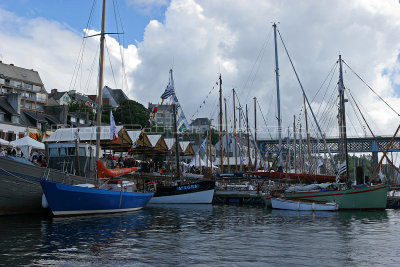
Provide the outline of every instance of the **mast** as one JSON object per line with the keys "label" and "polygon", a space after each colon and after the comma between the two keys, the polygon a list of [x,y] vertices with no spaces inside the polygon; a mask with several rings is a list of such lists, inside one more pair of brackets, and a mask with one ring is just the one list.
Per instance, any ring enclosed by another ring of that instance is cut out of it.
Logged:
{"label": "mast", "polygon": [[294,114],[293,126],[294,138],[294,161],[293,159],[295,173],[297,173],[296,156],[297,158],[296,151],[297,153],[296,142],[296,126],[295,124],[296,118]]}
{"label": "mast", "polygon": [[236,173],[238,171],[237,154],[237,142],[236,125],[236,114],[235,97],[235,89],[232,89],[233,93],[233,105],[234,121],[234,131],[235,147],[235,169]]}
{"label": "mast", "polygon": [[230,164],[229,141],[228,127],[227,118],[227,111],[226,98],[224,98],[225,108],[225,126],[226,136],[227,156],[227,161],[228,167],[227,171],[229,174],[230,170]]}
{"label": "mast", "polygon": [[[241,127],[242,119],[242,115],[243,117],[242,111],[242,107],[239,102],[239,109],[238,107],[239,111],[239,142],[243,141],[242,140],[242,125]],[[242,173],[243,169],[243,163],[242,159],[243,149],[241,149],[241,151],[239,152],[241,152],[239,156],[240,156],[240,170]]]}
{"label": "mast", "polygon": [[276,23],[273,24],[274,29],[274,33],[275,53],[275,66],[276,80],[277,100],[277,108],[278,130],[279,148],[278,146],[279,154],[279,161],[278,166],[282,166],[282,132],[281,123],[280,104],[280,100],[279,81],[279,76],[278,57],[277,42],[277,38],[276,31],[277,31],[276,27],[277,27]]}
{"label": "mast", "polygon": [[219,97],[220,107],[219,120],[220,128],[219,132],[220,150],[220,173],[223,173],[223,141],[222,134],[223,130],[222,111],[222,80],[221,75],[220,73],[219,80],[220,89],[219,92]]}
{"label": "mast", "polygon": [[[181,177],[179,159],[179,144],[177,128],[176,111],[176,106],[175,102],[172,106],[173,110],[173,118],[174,126],[175,144],[176,164],[177,171],[177,179],[180,179]],[[171,73],[172,75],[172,72]]]}
{"label": "mast", "polygon": [[339,94],[339,126],[341,145],[341,156],[340,160],[341,160],[340,164],[344,161],[346,161],[346,174],[347,180],[349,183],[348,170],[348,166],[347,141],[346,125],[345,110],[345,102],[348,101],[344,99],[344,92],[345,88],[343,82],[342,64],[341,55],[339,55],[339,82],[338,86]]}
{"label": "mast", "polygon": [[201,175],[202,172],[201,160],[200,153],[201,142],[200,131],[201,133],[200,128],[200,120],[198,120],[198,143],[199,147],[198,151],[199,151],[198,155],[199,159],[199,169]]}
{"label": "mast", "polygon": [[[255,147],[257,147],[257,120],[256,103],[257,99],[258,98],[254,97],[254,139]],[[253,170],[257,171],[257,152],[256,150],[255,157],[255,169]]]}
{"label": "mast", "polygon": [[248,116],[248,108],[246,103],[246,120],[247,136],[248,154],[248,162],[247,166],[248,166],[247,172],[250,168],[251,164],[251,160],[250,145],[249,131]]}
{"label": "mast", "polygon": [[306,130],[307,146],[307,155],[309,166],[308,173],[311,173],[312,169],[311,159],[310,144],[310,138],[308,125],[307,110],[305,99],[304,95],[303,97],[304,107],[305,122],[306,126]]}
{"label": "mast", "polygon": [[98,89],[97,114],[97,122],[96,143],[96,160],[100,160],[100,139],[101,123],[102,101],[103,78],[103,68],[104,64],[103,60],[104,56],[104,49],[105,27],[105,16],[106,4],[106,0],[103,0],[102,17],[101,29],[100,40],[100,47],[99,68],[99,79],[98,83],[99,87]]}

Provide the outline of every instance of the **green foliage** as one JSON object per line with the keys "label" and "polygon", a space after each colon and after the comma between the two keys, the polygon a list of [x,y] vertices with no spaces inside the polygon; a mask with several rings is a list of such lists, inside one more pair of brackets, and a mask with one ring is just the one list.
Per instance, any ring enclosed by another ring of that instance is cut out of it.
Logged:
{"label": "green foliage", "polygon": [[149,111],[141,104],[133,100],[122,100],[119,105],[118,107],[115,111],[114,116],[116,124],[121,124],[125,125],[129,124],[133,125],[135,124],[144,127],[148,124],[149,115]]}
{"label": "green foliage", "polygon": [[[102,123],[106,123],[109,124],[110,122],[110,111],[114,109],[113,108],[112,105],[105,103],[103,103],[101,119]],[[116,119],[114,114],[114,118],[117,125],[118,124]]]}
{"label": "green foliage", "polygon": [[[211,144],[214,145],[218,142],[218,133],[215,129],[211,129]],[[203,139],[207,137],[207,133],[209,132],[204,132],[202,137]]]}
{"label": "green foliage", "polygon": [[89,120],[95,120],[95,112],[94,112],[92,107],[87,106],[84,102],[71,102],[68,107],[68,111],[72,113],[74,112],[79,113],[88,113],[89,115]]}

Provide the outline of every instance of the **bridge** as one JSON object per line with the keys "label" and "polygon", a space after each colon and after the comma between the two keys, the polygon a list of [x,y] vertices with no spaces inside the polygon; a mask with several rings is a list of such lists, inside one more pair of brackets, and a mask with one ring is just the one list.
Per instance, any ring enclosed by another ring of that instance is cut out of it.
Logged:
{"label": "bridge", "polygon": [[[392,136],[378,136],[376,138],[380,145],[382,149],[381,150],[376,141],[373,137],[353,137],[347,138],[347,145],[348,153],[376,153],[384,151],[387,147],[391,140]],[[259,139],[257,142],[258,146],[263,154],[266,152],[271,153],[279,153],[278,145],[279,147],[279,141],[274,139]],[[327,153],[328,151],[325,146],[323,140],[314,138],[310,138],[310,149],[313,153],[317,152],[322,153]],[[332,138],[327,138],[326,140],[327,146],[331,153],[339,153],[339,137],[334,137]],[[292,138],[289,139],[289,145],[287,138],[282,138],[282,153],[287,153],[287,150],[294,151],[294,139]],[[400,137],[395,137],[395,138],[388,152],[400,152]],[[302,150],[307,149],[307,141],[304,137],[301,142],[302,142]],[[299,139],[296,139],[296,151],[300,151],[300,143]]]}
{"label": "bridge", "polygon": [[[372,166],[376,166],[378,163],[378,153],[386,150],[393,136],[380,136],[376,137],[376,141],[372,136],[369,137],[353,137],[347,138],[347,145],[348,153],[372,153]],[[261,139],[256,141],[260,150],[263,155],[267,152],[270,153],[278,153],[279,141],[274,139]],[[311,153],[328,153],[328,150],[325,146],[324,142],[315,138],[310,138],[310,149]],[[339,137],[332,137],[326,139],[327,146],[331,153],[339,153]],[[282,140],[282,154],[286,154],[289,150],[293,155],[294,151],[294,139],[290,138],[288,143],[287,137]],[[396,137],[388,151],[389,152],[400,152],[400,137]],[[300,146],[300,139],[296,139],[296,150],[299,154],[301,145],[302,147],[302,151],[307,153],[307,141],[304,137]],[[377,140],[379,144],[378,146]]]}

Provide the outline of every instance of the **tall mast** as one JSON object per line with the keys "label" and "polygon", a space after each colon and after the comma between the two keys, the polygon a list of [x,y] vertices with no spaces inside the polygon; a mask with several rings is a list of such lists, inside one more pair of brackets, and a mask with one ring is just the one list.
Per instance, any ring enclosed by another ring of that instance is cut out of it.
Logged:
{"label": "tall mast", "polygon": [[[175,144],[176,164],[177,171],[177,179],[180,179],[181,177],[179,159],[179,144],[177,128],[176,110],[176,106],[175,102],[172,106],[173,110],[173,118],[174,126]],[[172,72],[171,73],[172,75]]]}
{"label": "tall mast", "polygon": [[201,141],[200,132],[201,134],[200,127],[200,120],[198,120],[198,143],[199,147],[198,151],[199,151],[198,155],[199,161],[199,169],[201,175],[202,172],[201,159],[200,155]]}
{"label": "tall mast", "polygon": [[225,110],[225,126],[226,136],[227,158],[228,169],[227,170],[228,174],[230,171],[230,161],[229,140],[228,126],[227,119],[227,111],[226,98],[224,98]]}
{"label": "tall mast", "polygon": [[342,64],[341,55],[339,55],[339,82],[338,86],[339,94],[339,126],[341,145],[341,160],[340,164],[344,161],[346,161],[346,174],[348,180],[348,174],[348,165],[347,142],[346,124],[345,109],[345,105],[344,92],[345,88],[343,82]]}
{"label": "tall mast", "polygon": [[281,134],[282,130],[281,125],[280,103],[280,99],[279,82],[279,76],[278,57],[277,42],[276,27],[277,27],[276,23],[273,24],[274,29],[274,33],[275,53],[275,66],[276,80],[277,100],[277,108],[278,130],[279,148],[278,146],[279,154],[279,162],[278,166],[282,166],[282,138]]}
{"label": "tall mast", "polygon": [[237,141],[236,124],[236,114],[235,97],[235,89],[232,89],[233,93],[233,105],[234,121],[234,131],[235,147],[235,169],[236,173],[238,171],[237,154]]}
{"label": "tall mast", "polygon": [[308,172],[311,173],[312,169],[311,159],[310,144],[310,138],[308,124],[307,108],[306,105],[305,97],[303,96],[304,107],[304,111],[305,121],[306,129],[307,147],[307,155],[309,166]]}
{"label": "tall mast", "polygon": [[294,169],[295,173],[297,173],[297,168],[296,161],[297,157],[296,152],[297,152],[296,145],[296,126],[295,124],[296,118],[294,114],[293,126],[294,138],[294,146],[293,144],[294,150],[294,161],[293,159]]}
{"label": "tall mast", "polygon": [[220,89],[219,92],[219,97],[220,107],[219,120],[220,128],[219,132],[220,150],[220,172],[223,173],[223,141],[222,134],[223,130],[222,111],[222,80],[221,75],[220,73],[219,80]]}
{"label": "tall mast", "polygon": [[248,165],[247,163],[248,168],[247,171],[250,170],[251,162],[250,145],[249,131],[248,116],[248,108],[246,103],[246,120],[247,136],[247,141],[248,151],[247,149],[248,153]]}
{"label": "tall mast", "polygon": [[103,69],[104,61],[103,63],[104,53],[104,49],[105,27],[105,16],[106,4],[106,0],[103,0],[102,17],[101,29],[100,40],[100,47],[99,68],[99,79],[98,83],[99,87],[98,89],[97,114],[97,122],[96,143],[96,160],[100,160],[100,139],[101,123],[102,101],[103,78]]}
{"label": "tall mast", "polygon": [[[242,119],[242,115],[243,117],[242,111],[242,107],[239,102],[239,109],[238,107],[239,111],[239,142],[243,141],[242,140],[242,125],[241,127]],[[241,152],[239,156],[240,156],[240,170],[242,173],[243,169],[243,166],[242,161],[243,163],[242,159],[243,149],[239,152]]]}
{"label": "tall mast", "polygon": [[[257,143],[257,120],[256,103],[257,99],[258,98],[254,97],[254,139],[255,147],[258,148]],[[257,153],[258,155],[257,150],[259,149],[256,149],[255,158],[255,171],[257,171]]]}

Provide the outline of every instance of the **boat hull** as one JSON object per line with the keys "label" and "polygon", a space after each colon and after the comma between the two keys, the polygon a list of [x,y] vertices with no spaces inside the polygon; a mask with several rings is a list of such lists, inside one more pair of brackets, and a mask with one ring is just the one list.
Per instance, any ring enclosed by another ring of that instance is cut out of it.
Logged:
{"label": "boat hull", "polygon": [[285,199],[275,198],[271,198],[271,200],[272,208],[277,209],[287,210],[308,211],[333,211],[338,210],[338,205],[335,203],[324,203],[308,202],[296,201]]}
{"label": "boat hull", "polygon": [[164,196],[154,197],[150,200],[149,204],[211,204],[213,199],[214,193],[214,189],[210,189],[212,190],[208,190],[202,191],[189,193],[174,195]]}
{"label": "boat hull", "polygon": [[377,185],[373,186],[368,187],[334,191],[314,191],[300,192],[286,193],[282,196],[285,198],[294,200],[297,199],[301,199],[314,201],[331,202],[337,203],[339,205],[339,209],[385,209],[387,204],[387,195],[388,189],[386,185]]}
{"label": "boat hull", "polygon": [[42,198],[43,192],[40,183],[40,178],[46,174],[49,179],[59,182],[74,184],[87,183],[92,183],[94,180],[84,177],[72,175],[68,175],[58,170],[49,170],[45,168],[17,161],[4,157],[0,157],[0,215],[26,214],[43,213],[48,212],[48,209],[44,209],[42,206]]}
{"label": "boat hull", "polygon": [[141,209],[147,204],[153,195],[153,193],[136,193],[107,190],[69,185],[58,183],[42,179],[41,184],[44,193],[46,197],[52,213],[56,216],[81,215],[90,214],[127,212]]}
{"label": "boat hull", "polygon": [[211,204],[213,199],[215,187],[215,181],[201,181],[198,182],[181,186],[159,186],[156,188],[156,192],[154,196],[150,201],[150,203],[157,204]]}

